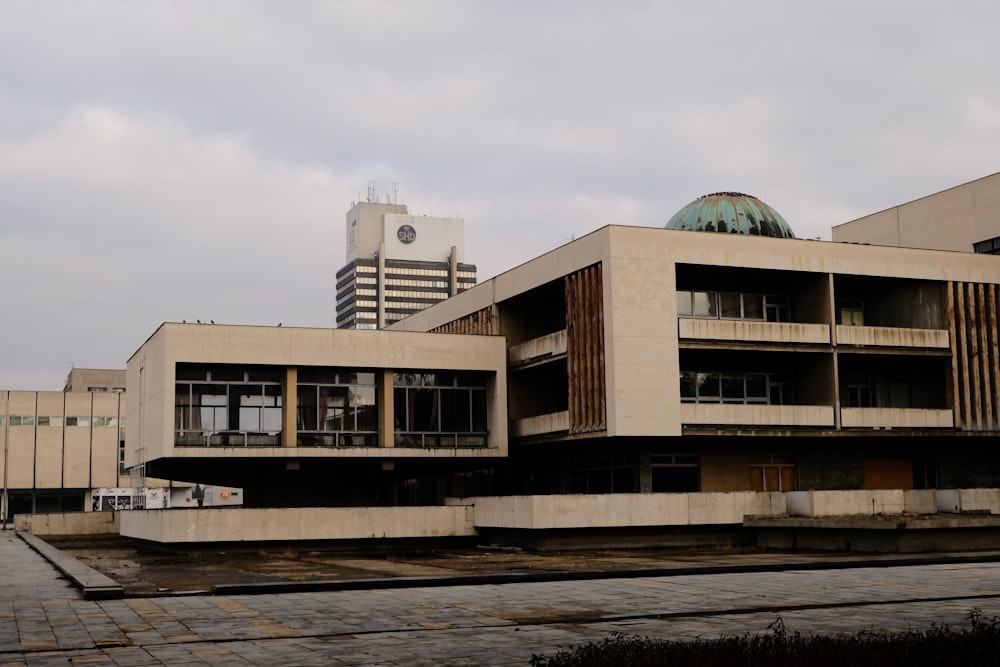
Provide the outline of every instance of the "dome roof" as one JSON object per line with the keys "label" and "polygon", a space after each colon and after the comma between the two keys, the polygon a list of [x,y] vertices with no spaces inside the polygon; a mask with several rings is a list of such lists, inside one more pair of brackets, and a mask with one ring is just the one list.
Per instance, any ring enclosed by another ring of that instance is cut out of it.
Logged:
{"label": "dome roof", "polygon": [[667,223],[665,229],[731,233],[780,238],[795,238],[794,232],[780,214],[768,205],[755,197],[735,192],[720,192],[700,197],[678,211]]}

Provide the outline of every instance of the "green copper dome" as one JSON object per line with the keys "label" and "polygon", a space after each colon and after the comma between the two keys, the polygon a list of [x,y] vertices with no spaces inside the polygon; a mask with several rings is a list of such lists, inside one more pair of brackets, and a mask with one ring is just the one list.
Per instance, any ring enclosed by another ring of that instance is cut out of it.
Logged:
{"label": "green copper dome", "polygon": [[794,232],[780,214],[764,202],[750,195],[732,192],[721,192],[702,196],[681,209],[671,218],[665,227],[667,229],[730,233],[779,238],[795,238]]}

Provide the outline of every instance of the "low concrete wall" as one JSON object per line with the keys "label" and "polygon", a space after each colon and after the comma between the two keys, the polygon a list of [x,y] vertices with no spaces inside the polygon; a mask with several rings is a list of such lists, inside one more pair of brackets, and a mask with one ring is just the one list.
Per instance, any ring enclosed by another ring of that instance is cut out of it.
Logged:
{"label": "low concrete wall", "polygon": [[945,513],[977,513],[1000,514],[1000,489],[944,489],[936,491],[936,502],[938,511]]}
{"label": "low concrete wall", "polygon": [[230,508],[155,510],[134,510],[121,513],[121,534],[126,537],[169,543],[318,540],[348,539],[458,537],[475,535],[472,518],[474,508],[467,506],[418,507],[336,508],[270,508],[266,509]]}
{"label": "low concrete wall", "polygon": [[482,528],[547,529],[740,524],[746,515],[779,515],[785,513],[784,493],[733,492],[729,493],[671,493],[649,494],[566,495],[483,497],[475,499],[475,526]]}
{"label": "low concrete wall", "polygon": [[38,536],[91,535],[97,535],[118,534],[122,512],[69,512],[65,513],[15,515],[15,526],[17,530],[29,532]]}
{"label": "low concrete wall", "polygon": [[1000,513],[1000,489],[928,490],[793,491],[787,494],[786,504],[788,516],[811,517],[865,516],[908,514],[913,515],[929,515],[941,512],[962,512],[963,499],[968,511]]}

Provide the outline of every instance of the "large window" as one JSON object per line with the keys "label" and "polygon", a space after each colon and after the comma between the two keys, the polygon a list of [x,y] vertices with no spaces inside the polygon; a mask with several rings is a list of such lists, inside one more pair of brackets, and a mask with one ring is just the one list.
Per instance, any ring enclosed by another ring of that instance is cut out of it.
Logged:
{"label": "large window", "polygon": [[702,403],[765,404],[793,404],[793,388],[791,378],[784,373],[745,372],[681,371],[680,376],[681,401],[685,402]]}
{"label": "large window", "polygon": [[699,464],[697,455],[690,455],[653,454],[651,458],[651,483],[653,492],[699,492]]}
{"label": "large window", "polygon": [[280,444],[282,402],[281,397],[281,368],[261,366],[248,367],[229,365],[177,364],[175,398],[175,440],[178,445],[269,446]]}
{"label": "large window", "polygon": [[637,493],[637,469],[635,461],[630,457],[585,458],[571,462],[568,472],[567,487],[568,493],[595,494],[620,493]]}
{"label": "large window", "polygon": [[778,295],[729,292],[678,290],[677,295],[677,310],[679,316],[709,319],[733,319],[778,322],[790,322],[789,301],[788,296]]}
{"label": "large window", "polygon": [[791,491],[796,489],[794,456],[788,455],[755,455],[750,458],[749,473],[749,480],[750,490],[757,491]]}
{"label": "large window", "polygon": [[404,447],[484,447],[487,443],[487,418],[486,375],[477,373],[427,372],[415,371],[396,373],[394,377],[394,413],[396,445]]}
{"label": "large window", "polygon": [[303,368],[298,370],[297,413],[298,445],[303,446],[378,446],[378,415],[376,403],[376,385],[374,372],[331,368]]}

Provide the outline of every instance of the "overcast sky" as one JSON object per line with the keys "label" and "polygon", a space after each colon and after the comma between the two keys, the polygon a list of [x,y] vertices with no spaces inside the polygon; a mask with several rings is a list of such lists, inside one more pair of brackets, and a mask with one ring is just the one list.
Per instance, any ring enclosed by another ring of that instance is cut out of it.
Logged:
{"label": "overcast sky", "polygon": [[200,319],[226,323],[330,327],[335,323],[334,272],[345,262],[344,215],[374,180],[382,200],[394,182],[411,213],[465,217],[466,255],[484,280],[607,224],[662,227],[674,212],[700,195],[729,189],[757,195],[781,212],[799,236],[829,239],[831,226],[1000,171],[1000,74],[997,51],[1000,2],[936,1],[476,2],[0,1],[0,389],[60,389],[71,367],[124,368],[127,359],[162,322]]}

